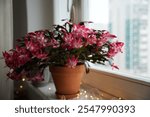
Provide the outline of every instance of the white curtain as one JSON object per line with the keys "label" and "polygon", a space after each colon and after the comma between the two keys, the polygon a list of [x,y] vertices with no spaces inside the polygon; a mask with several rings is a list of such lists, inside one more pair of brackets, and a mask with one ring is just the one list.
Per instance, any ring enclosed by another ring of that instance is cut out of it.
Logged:
{"label": "white curtain", "polygon": [[[13,19],[12,14],[12,0],[0,0],[0,57],[2,57],[2,51],[8,50],[12,48],[13,46],[13,35],[12,31],[13,29],[12,24],[13,20],[11,19]],[[6,99],[10,100],[8,99],[13,99],[13,81],[8,79],[7,80],[6,74],[8,70],[9,69],[3,66],[5,66],[4,61],[3,59],[0,59],[0,99],[6,100]]]}

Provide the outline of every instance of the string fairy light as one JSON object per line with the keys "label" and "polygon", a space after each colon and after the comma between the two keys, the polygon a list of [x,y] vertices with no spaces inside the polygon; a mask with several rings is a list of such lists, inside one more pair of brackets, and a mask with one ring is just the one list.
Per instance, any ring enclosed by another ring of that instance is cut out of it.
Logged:
{"label": "string fairy light", "polygon": [[88,98],[88,95],[86,93],[85,98]]}
{"label": "string fairy light", "polygon": [[[81,87],[80,92],[76,95],[78,96],[73,99],[83,99],[88,100],[86,99],[91,100],[101,100],[106,99],[104,97],[104,93],[101,92],[103,91],[98,90],[98,89],[85,86],[85,87]],[[117,99],[121,100],[123,98],[119,97],[114,97],[110,98],[110,99],[114,100],[112,99]],[[54,87],[48,87],[48,89],[47,87],[48,91],[53,91],[54,89]],[[66,99],[65,95],[64,97],[63,95],[61,99]],[[20,88],[23,88],[23,85],[20,85]],[[25,81],[25,79],[22,79],[22,81]],[[83,84],[81,85],[83,86]]]}
{"label": "string fairy light", "polygon": [[84,91],[85,95],[87,92],[88,91]]}
{"label": "string fairy light", "polygon": [[51,90],[51,87],[49,87],[48,90]]}
{"label": "string fairy light", "polygon": [[25,81],[27,79],[23,78],[22,77],[22,81]]}
{"label": "string fairy light", "polygon": [[80,97],[80,94],[77,94],[77,99],[81,98]]}
{"label": "string fairy light", "polygon": [[21,90],[23,87],[23,85],[18,86],[20,87]]}

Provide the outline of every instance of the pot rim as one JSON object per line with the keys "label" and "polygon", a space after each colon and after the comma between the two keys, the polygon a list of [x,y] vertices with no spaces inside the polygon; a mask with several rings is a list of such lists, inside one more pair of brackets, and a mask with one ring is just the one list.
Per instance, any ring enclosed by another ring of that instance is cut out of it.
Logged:
{"label": "pot rim", "polygon": [[[70,68],[72,67],[62,66],[49,66],[49,68],[55,67],[60,68]],[[81,64],[77,64],[74,68],[86,65],[83,63]]]}

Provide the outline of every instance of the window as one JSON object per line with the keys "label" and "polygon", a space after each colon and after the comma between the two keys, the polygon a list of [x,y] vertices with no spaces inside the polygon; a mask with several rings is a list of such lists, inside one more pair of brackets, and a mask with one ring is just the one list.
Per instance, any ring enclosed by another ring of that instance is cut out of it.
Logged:
{"label": "window", "polygon": [[108,6],[109,8],[108,0],[93,0],[95,1],[89,0],[89,20],[94,22],[94,23],[93,27],[95,28],[102,29],[108,29],[109,15],[109,11]]}
{"label": "window", "polygon": [[131,73],[137,75],[147,77],[149,80],[150,68],[150,55],[149,57],[150,49],[150,19],[149,10],[150,6],[150,2],[147,0],[88,0],[89,3],[87,8],[88,14],[89,16],[87,20],[93,21],[94,23],[89,25],[91,26],[89,27],[109,30],[109,31],[117,36],[119,40],[124,42],[125,44],[123,52],[123,54],[119,54],[118,57],[115,58],[115,62],[119,67],[121,72]]}

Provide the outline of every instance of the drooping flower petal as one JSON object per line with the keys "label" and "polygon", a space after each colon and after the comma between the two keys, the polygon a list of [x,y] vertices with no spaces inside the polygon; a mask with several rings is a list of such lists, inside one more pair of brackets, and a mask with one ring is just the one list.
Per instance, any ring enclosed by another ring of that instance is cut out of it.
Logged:
{"label": "drooping flower petal", "polygon": [[118,69],[119,71],[119,67],[117,66],[113,63],[111,65],[112,69]]}
{"label": "drooping flower petal", "polygon": [[112,34],[111,34],[107,31],[103,31],[102,35],[101,36],[102,38],[111,39],[116,38],[116,36]]}
{"label": "drooping flower petal", "polygon": [[103,31],[101,35],[97,40],[97,46],[100,47],[102,46],[111,39],[116,38],[116,36],[112,34],[111,34],[107,31]]}
{"label": "drooping flower petal", "polygon": [[12,69],[8,72],[10,73],[7,73],[7,75],[10,79],[15,80],[21,80],[22,78],[22,74],[21,73],[17,73],[14,69]]}
{"label": "drooping flower petal", "polygon": [[119,42],[113,42],[115,43],[111,43],[110,46],[107,56],[110,58],[114,57],[118,52],[122,52],[122,50],[121,50],[124,44],[125,43]]}
{"label": "drooping flower petal", "polygon": [[78,61],[78,60],[79,59],[74,56],[70,57],[68,57],[66,66],[72,68],[73,68],[77,65]]}
{"label": "drooping flower petal", "polygon": [[37,74],[31,78],[29,79],[32,81],[37,82],[44,81],[44,79],[43,72],[37,72]]}

